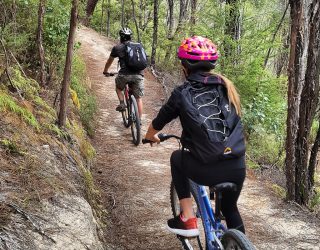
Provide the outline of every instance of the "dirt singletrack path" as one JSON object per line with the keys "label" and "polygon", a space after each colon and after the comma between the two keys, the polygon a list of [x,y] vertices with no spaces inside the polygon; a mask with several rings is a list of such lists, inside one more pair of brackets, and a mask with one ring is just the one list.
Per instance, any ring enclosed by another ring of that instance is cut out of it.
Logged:
{"label": "dirt singletrack path", "polygon": [[[125,129],[122,123],[121,114],[115,111],[118,101],[115,91],[114,77],[105,78],[102,74],[105,63],[114,43],[88,28],[82,27],[78,31],[77,39],[81,44],[80,51],[85,60],[92,88],[97,97],[99,111],[97,120],[98,124],[94,140],[94,145],[97,151],[97,157],[93,171],[96,185],[100,188],[105,208],[108,212],[107,226],[105,230],[107,241],[106,249],[181,249],[179,242],[175,236],[167,232],[165,228],[166,220],[172,216],[169,201],[169,187],[171,179],[169,163],[170,155],[178,146],[176,142],[171,141],[152,147],[145,145],[134,146],[131,142],[131,136],[130,129]],[[302,212],[299,208],[283,202],[277,198],[265,187],[263,183],[253,177],[247,178],[239,204],[239,208],[244,218],[247,234],[258,249],[320,249],[320,222],[306,211]],[[161,106],[164,98],[162,87],[150,73],[146,72],[144,105],[145,109],[143,118],[142,135],[144,135],[148,125],[154,117]],[[118,62],[114,62],[110,71],[115,72]]]}

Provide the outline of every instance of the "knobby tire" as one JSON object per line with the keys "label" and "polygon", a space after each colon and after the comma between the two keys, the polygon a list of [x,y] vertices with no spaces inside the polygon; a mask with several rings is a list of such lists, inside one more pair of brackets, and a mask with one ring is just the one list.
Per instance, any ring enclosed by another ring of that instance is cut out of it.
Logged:
{"label": "knobby tire", "polygon": [[131,132],[133,140],[134,145],[138,146],[141,140],[141,127],[139,115],[137,103],[135,98],[133,95],[129,98],[131,98]]}
{"label": "knobby tire", "polygon": [[223,245],[225,250],[255,250],[255,248],[253,245],[246,236],[246,235],[241,232],[241,231],[234,229],[228,229],[230,230],[226,231],[222,237],[221,241]]}

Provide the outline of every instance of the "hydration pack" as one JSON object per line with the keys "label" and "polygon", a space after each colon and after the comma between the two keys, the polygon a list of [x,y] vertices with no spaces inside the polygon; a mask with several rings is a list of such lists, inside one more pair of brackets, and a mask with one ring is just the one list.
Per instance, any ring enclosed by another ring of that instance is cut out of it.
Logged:
{"label": "hydration pack", "polygon": [[140,43],[128,42],[126,43],[125,44],[125,63],[129,70],[132,71],[139,71],[144,70],[147,66],[147,56],[143,47]]}
{"label": "hydration pack", "polygon": [[245,141],[243,131],[243,127],[240,118],[237,114],[234,106],[228,102],[227,90],[222,81],[220,83],[214,84],[192,84],[186,81],[182,94],[182,103],[180,117],[182,122],[184,133],[181,140],[183,147],[188,149],[193,155],[204,163],[212,163],[216,161],[242,157],[245,153]]}

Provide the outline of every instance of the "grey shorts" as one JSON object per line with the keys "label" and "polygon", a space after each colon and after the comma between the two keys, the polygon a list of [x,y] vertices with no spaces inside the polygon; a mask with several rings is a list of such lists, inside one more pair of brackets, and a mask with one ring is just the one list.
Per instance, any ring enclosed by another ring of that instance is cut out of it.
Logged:
{"label": "grey shorts", "polygon": [[132,88],[133,94],[136,98],[142,97],[144,94],[144,77],[140,75],[118,75],[115,79],[116,87],[121,90],[123,90],[128,82],[133,82]]}

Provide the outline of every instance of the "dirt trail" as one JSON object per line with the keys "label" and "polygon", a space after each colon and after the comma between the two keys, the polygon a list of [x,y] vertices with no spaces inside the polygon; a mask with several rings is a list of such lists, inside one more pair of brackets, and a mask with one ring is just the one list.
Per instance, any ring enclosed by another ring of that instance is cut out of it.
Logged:
{"label": "dirt trail", "polygon": [[[108,242],[107,249],[181,249],[178,241],[175,236],[168,233],[165,229],[166,220],[171,217],[169,199],[170,169],[169,164],[170,154],[177,146],[176,142],[168,142],[151,148],[145,145],[135,147],[131,142],[130,130],[123,128],[121,116],[115,109],[118,102],[114,89],[114,78],[107,78],[102,75],[103,67],[113,45],[112,41],[101,36],[93,30],[86,28],[81,28],[78,32],[78,39],[81,43],[81,53],[85,57],[87,68],[94,92],[96,93],[99,107],[98,125],[94,142],[97,153],[97,159],[93,170],[96,183],[101,191],[104,205],[108,212],[106,236]],[[320,249],[320,239],[319,220],[291,204],[287,204],[278,199],[267,189],[263,183],[253,177],[248,177],[240,201],[239,208],[246,224],[247,234],[258,249]],[[146,95],[144,99],[145,111],[142,130],[144,135],[147,126],[161,106],[163,98],[163,90],[150,73],[146,73],[145,88]],[[116,61],[112,66],[111,71],[116,71]]]}

